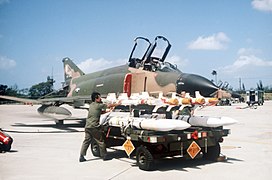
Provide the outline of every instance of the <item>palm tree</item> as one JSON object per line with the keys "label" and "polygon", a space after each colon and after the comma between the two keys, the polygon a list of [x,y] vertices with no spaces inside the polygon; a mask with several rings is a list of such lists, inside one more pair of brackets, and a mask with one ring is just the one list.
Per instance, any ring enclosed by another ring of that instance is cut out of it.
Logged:
{"label": "palm tree", "polygon": [[214,76],[215,76],[215,84],[217,84],[217,71],[213,70],[211,74]]}

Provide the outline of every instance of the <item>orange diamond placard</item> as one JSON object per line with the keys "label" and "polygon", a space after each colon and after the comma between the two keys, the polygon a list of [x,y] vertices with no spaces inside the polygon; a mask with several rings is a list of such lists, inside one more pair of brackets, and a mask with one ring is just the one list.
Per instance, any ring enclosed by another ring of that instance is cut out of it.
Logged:
{"label": "orange diamond placard", "polygon": [[193,141],[187,150],[187,152],[190,156],[193,160],[194,159],[198,153],[199,153],[201,149],[198,144],[194,141]]}
{"label": "orange diamond placard", "polygon": [[128,139],[124,142],[123,147],[124,148],[126,153],[127,153],[128,156],[130,156],[130,155],[133,151],[135,148],[133,144],[130,139]]}

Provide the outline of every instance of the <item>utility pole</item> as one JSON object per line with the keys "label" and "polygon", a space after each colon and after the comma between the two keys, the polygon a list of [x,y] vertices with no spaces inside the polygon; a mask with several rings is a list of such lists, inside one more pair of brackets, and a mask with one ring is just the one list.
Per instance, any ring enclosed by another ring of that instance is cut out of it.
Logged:
{"label": "utility pole", "polygon": [[241,91],[242,90],[241,85],[241,78],[239,78],[239,90]]}

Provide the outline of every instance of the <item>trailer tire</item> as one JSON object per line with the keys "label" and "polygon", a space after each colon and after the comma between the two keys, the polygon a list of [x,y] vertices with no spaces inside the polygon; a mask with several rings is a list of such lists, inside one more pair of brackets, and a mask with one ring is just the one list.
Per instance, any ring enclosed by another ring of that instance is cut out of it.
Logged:
{"label": "trailer tire", "polygon": [[203,154],[203,158],[207,160],[214,161],[218,160],[217,159],[220,155],[221,150],[220,146],[221,145],[217,142],[215,146],[208,147],[206,154],[204,151]]}
{"label": "trailer tire", "polygon": [[91,149],[93,156],[98,157],[100,157],[100,150],[99,146],[94,139],[93,141],[92,139],[91,145]]}
{"label": "trailer tire", "polygon": [[143,146],[141,146],[137,148],[136,152],[136,156],[137,164],[141,170],[143,170],[148,171],[153,170],[154,166],[153,156],[152,155],[149,150],[145,147]]}

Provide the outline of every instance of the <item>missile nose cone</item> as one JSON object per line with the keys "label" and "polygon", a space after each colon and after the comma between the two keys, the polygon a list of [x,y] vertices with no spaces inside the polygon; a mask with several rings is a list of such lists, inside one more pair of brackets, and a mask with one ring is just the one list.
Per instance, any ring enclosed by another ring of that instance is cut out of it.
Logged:
{"label": "missile nose cone", "polygon": [[238,121],[232,118],[226,117],[209,117],[207,121],[207,125],[210,127],[214,127],[225,126],[234,124],[238,122]]}
{"label": "missile nose cone", "polygon": [[180,78],[177,81],[177,92],[179,93],[182,91],[188,92],[193,96],[195,95],[195,91],[199,91],[201,95],[208,97],[212,94],[219,89],[214,83],[204,77],[194,74],[187,74],[183,73],[185,74],[181,74]]}
{"label": "missile nose cone", "polygon": [[224,125],[230,125],[238,123],[238,121],[232,118],[228,117],[221,117],[221,121],[224,122]]}
{"label": "missile nose cone", "polygon": [[174,124],[176,125],[174,126],[176,126],[174,130],[183,130],[188,128],[192,126],[188,123],[184,121],[176,120],[171,120],[171,123]]}

